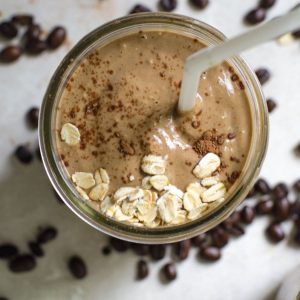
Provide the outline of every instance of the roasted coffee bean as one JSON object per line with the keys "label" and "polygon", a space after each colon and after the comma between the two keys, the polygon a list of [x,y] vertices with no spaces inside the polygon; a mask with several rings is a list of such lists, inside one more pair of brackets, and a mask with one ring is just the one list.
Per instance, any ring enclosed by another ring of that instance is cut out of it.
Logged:
{"label": "roasted coffee bean", "polygon": [[238,224],[233,225],[231,228],[229,228],[227,229],[228,233],[235,237],[239,237],[243,235],[245,232],[244,228]]}
{"label": "roasted coffee bean", "polygon": [[19,251],[17,247],[17,246],[14,245],[9,243],[4,244],[0,245],[0,259],[10,259],[18,255]]}
{"label": "roasted coffee bean", "polygon": [[149,273],[149,270],[147,262],[143,260],[139,260],[141,261],[138,261],[137,266],[137,279],[140,280],[141,280],[147,277]]}
{"label": "roasted coffee bean", "polygon": [[43,244],[47,243],[52,240],[56,238],[58,231],[57,233],[57,229],[51,226],[49,226],[44,228],[38,233],[37,240],[37,241],[39,244]]}
{"label": "roasted coffee bean", "polygon": [[188,239],[177,243],[174,245],[175,249],[175,253],[179,260],[184,260],[188,257],[191,245],[191,240]]}
{"label": "roasted coffee bean", "polygon": [[130,245],[129,242],[119,239],[112,237],[110,239],[110,244],[114,250],[115,249],[118,252],[124,252],[128,250]]}
{"label": "roasted coffee bean", "polygon": [[297,30],[292,33],[294,38],[299,39],[300,37],[300,29],[298,30]]}
{"label": "roasted coffee bean", "polygon": [[282,221],[287,220],[290,214],[290,203],[288,199],[286,198],[282,198],[277,200],[276,200],[274,204],[274,215],[277,221]]}
{"label": "roasted coffee bean", "polygon": [[293,185],[294,190],[298,193],[300,193],[300,179],[299,179],[295,181]]}
{"label": "roasted coffee bean", "polygon": [[219,259],[220,259],[221,255],[220,249],[217,247],[209,246],[211,247],[207,247],[200,250],[200,256],[204,259],[210,261],[215,261]]}
{"label": "roasted coffee bean", "polygon": [[260,0],[259,6],[262,8],[267,9],[271,8],[276,2],[276,0]]}
{"label": "roasted coffee bean", "polygon": [[255,196],[256,195],[256,191],[254,187],[249,191],[249,192],[246,198],[251,198]]}
{"label": "roasted coffee bean", "polygon": [[260,68],[256,70],[255,73],[258,79],[261,84],[262,85],[263,85],[271,78],[271,74],[269,70],[265,68]]}
{"label": "roasted coffee bean", "polygon": [[255,209],[256,213],[260,215],[264,215],[272,213],[274,208],[274,204],[273,200],[270,199],[272,198],[268,198],[268,199],[260,201],[256,204]]}
{"label": "roasted coffee bean", "polygon": [[238,211],[236,211],[232,213],[226,220],[222,222],[222,227],[226,229],[230,228],[239,222],[241,218],[240,212]]}
{"label": "roasted coffee bean", "polygon": [[211,233],[211,236],[213,245],[219,248],[221,248],[225,246],[228,242],[229,240],[229,236],[227,232],[222,228],[218,226],[218,227],[213,229]]}
{"label": "roasted coffee bean", "polygon": [[0,24],[0,35],[6,38],[11,39],[17,36],[18,32],[17,28],[14,24],[13,22],[9,22],[5,21],[1,23]]}
{"label": "roasted coffee bean", "polygon": [[86,277],[87,273],[87,268],[85,263],[82,258],[76,255],[74,256],[72,256],[68,261],[68,266],[71,273],[75,278],[80,279]]}
{"label": "roasted coffee bean", "polygon": [[241,211],[241,217],[242,221],[246,224],[251,224],[255,216],[255,212],[253,208],[249,206],[245,205]]}
{"label": "roasted coffee bean", "polygon": [[160,260],[165,257],[166,251],[166,245],[160,244],[162,245],[151,245],[150,248],[150,255],[152,259],[158,261],[156,260]]}
{"label": "roasted coffee bean", "polygon": [[151,12],[151,10],[147,7],[143,5],[139,4],[137,5],[135,5],[129,13],[131,14],[138,13],[147,12]]}
{"label": "roasted coffee bean", "polygon": [[199,9],[203,9],[207,7],[209,3],[209,0],[190,0],[191,4],[195,6],[195,7]]}
{"label": "roasted coffee bean", "polygon": [[288,186],[284,183],[280,183],[276,185],[273,189],[273,193],[276,199],[280,199],[286,197],[288,195],[289,191]]}
{"label": "roasted coffee bean", "polygon": [[177,276],[176,265],[173,263],[167,263],[167,264],[163,266],[162,270],[165,277],[168,281],[170,281],[175,280]]}
{"label": "roasted coffee bean", "polygon": [[164,11],[165,11],[169,12],[174,10],[175,8],[176,10],[177,4],[177,0],[160,0],[159,3],[160,8]]}
{"label": "roasted coffee bean", "polygon": [[292,204],[290,210],[291,217],[292,216],[298,218],[300,217],[300,200],[298,197]]}
{"label": "roasted coffee bean", "polygon": [[266,230],[266,233],[268,237],[272,242],[277,243],[281,241],[285,238],[285,234],[280,224],[281,223],[273,223],[269,225]]}
{"label": "roasted coffee bean", "polygon": [[15,154],[19,161],[25,164],[29,164],[33,159],[33,154],[29,148],[25,145],[20,145],[22,146],[18,146],[15,152]]}
{"label": "roasted coffee bean", "polygon": [[21,48],[18,46],[6,46],[0,53],[0,61],[5,63],[9,63],[17,60],[21,56],[23,52]]}
{"label": "roasted coffee bean", "polygon": [[269,114],[270,113],[274,111],[274,110],[277,106],[276,102],[272,99],[267,99],[267,103],[266,101],[268,110]]}
{"label": "roasted coffee bean", "polygon": [[245,23],[249,24],[250,25],[255,25],[262,22],[266,19],[266,13],[264,9],[262,8],[255,8],[247,13],[244,18]]}
{"label": "roasted coffee bean", "polygon": [[31,241],[29,243],[28,241],[28,246],[32,254],[33,254],[38,257],[40,257],[44,256],[44,252],[40,245],[40,244],[36,243],[38,242]]}
{"label": "roasted coffee bean", "polygon": [[25,33],[25,37],[30,40],[39,40],[40,36],[42,32],[42,30],[40,26],[41,25],[35,24],[30,25],[29,27]]}
{"label": "roasted coffee bean", "polygon": [[203,233],[199,235],[194,237],[194,238],[191,239],[191,242],[193,246],[200,247],[204,244],[206,243],[207,239],[207,234],[205,233]]}
{"label": "roasted coffee bean", "polygon": [[30,271],[34,269],[36,265],[36,261],[33,255],[27,254],[23,254],[17,256],[11,260],[10,260],[9,264],[9,268],[12,272],[17,273]]}
{"label": "roasted coffee bean", "polygon": [[149,253],[149,245],[145,244],[133,243],[131,243],[131,247],[136,254],[140,256],[148,255]]}
{"label": "roasted coffee bean", "polygon": [[104,246],[102,249],[102,254],[106,256],[110,255],[112,250],[111,249],[109,246]]}
{"label": "roasted coffee bean", "polygon": [[293,239],[296,244],[300,245],[300,230],[298,229],[296,229],[294,233],[294,238]]}
{"label": "roasted coffee bean", "polygon": [[31,110],[30,108],[26,115],[27,120],[31,127],[36,129],[37,127],[38,129],[39,112],[39,108],[36,107],[32,107]]}
{"label": "roasted coffee bean", "polygon": [[55,49],[62,45],[66,38],[66,29],[61,26],[56,26],[56,27],[52,29],[52,30],[49,34],[46,41],[47,41],[48,47],[51,49]]}
{"label": "roasted coffee bean", "polygon": [[271,189],[270,189],[269,185],[266,180],[261,178],[260,180],[259,178],[255,184],[255,190],[259,193],[263,194],[267,194],[270,193]]}
{"label": "roasted coffee bean", "polygon": [[24,26],[28,26],[32,24],[34,19],[32,15],[26,14],[17,14],[19,15],[14,15],[11,20],[12,20],[13,23]]}
{"label": "roasted coffee bean", "polygon": [[40,54],[45,51],[48,47],[47,43],[45,41],[39,40],[29,40],[26,42],[25,49],[26,53],[33,55],[37,55]]}

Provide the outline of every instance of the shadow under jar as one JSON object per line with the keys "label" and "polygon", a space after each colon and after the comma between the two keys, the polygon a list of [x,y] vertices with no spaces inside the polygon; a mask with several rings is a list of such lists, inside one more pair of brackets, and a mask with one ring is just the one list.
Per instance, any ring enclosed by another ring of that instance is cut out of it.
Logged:
{"label": "shadow under jar", "polygon": [[[115,163],[112,158],[120,147],[125,147],[116,142],[111,150],[104,153],[92,152],[92,146],[101,146],[101,128],[97,126],[83,137],[75,149],[81,154],[70,163],[66,157],[60,137],[60,132],[63,121],[68,119],[78,127],[80,132],[88,124],[84,118],[87,113],[101,120],[109,120],[106,115],[101,118],[98,114],[98,110],[105,105],[101,101],[102,95],[87,88],[90,83],[97,87],[103,85],[102,93],[112,100],[117,102],[112,107],[123,106],[125,101],[112,94],[115,88],[107,78],[117,76],[115,70],[109,68],[110,62],[94,56],[108,46],[119,42],[119,54],[126,50],[126,41],[135,40],[137,36],[142,40],[137,43],[137,51],[143,49],[142,42],[146,41],[144,51],[139,51],[141,66],[133,66],[129,60],[118,70],[125,69],[123,75],[135,82],[134,87],[138,92],[145,81],[154,87],[158,85],[147,72],[140,72],[141,76],[135,80],[135,70],[150,68],[157,71],[157,76],[161,81],[160,85],[165,97],[172,92],[173,100],[170,112],[159,100],[161,95],[154,97],[148,89],[149,99],[143,105],[145,110],[153,105],[158,105],[157,114],[163,115],[164,111],[170,115],[170,123],[165,124],[166,130],[177,130],[178,122],[182,122],[187,146],[185,150],[168,153],[171,161],[167,166],[170,182],[182,189],[191,182],[193,168],[199,159],[195,160],[199,153],[195,153],[188,137],[198,127],[192,124],[193,129],[189,129],[184,125],[186,120],[193,121],[193,117],[176,117],[174,110],[179,95],[181,74],[179,72],[173,82],[169,75],[174,66],[182,69],[184,61],[175,65],[167,64],[168,57],[162,53],[155,53],[155,49],[160,51],[174,42],[174,50],[182,47],[185,57],[204,46],[216,45],[225,39],[224,35],[211,26],[185,16],[159,13],[142,13],[115,20],[96,29],[82,39],[67,55],[57,69],[51,80],[45,95],[40,114],[39,135],[41,152],[47,173],[55,189],[70,209],[80,218],[98,230],[121,239],[143,243],[170,243],[193,237],[214,227],[226,218],[243,200],[251,188],[260,169],[266,151],[268,131],[267,111],[261,88],[253,72],[241,57],[234,57],[216,68],[223,74],[215,83],[228,89],[225,97],[231,97],[237,85],[246,98],[246,103],[240,103],[235,113],[248,112],[237,117],[244,119],[244,124],[248,130],[242,132],[247,140],[247,148],[242,155],[242,163],[227,151],[221,160],[226,158],[234,164],[240,164],[239,171],[230,173],[224,164],[220,177],[224,179],[228,188],[224,200],[220,205],[216,205],[196,219],[177,225],[160,226],[153,228],[118,221],[103,214],[97,210],[98,204],[93,201],[83,199],[76,189],[71,179],[73,172],[92,172],[101,167],[106,169],[110,177],[112,193],[120,186],[139,186],[143,175],[138,166],[144,155],[161,150],[155,143],[140,148],[135,145],[135,150],[140,156],[134,158],[138,162],[133,170],[135,180],[121,183],[125,174],[118,174],[122,168],[113,168]],[[89,105],[70,108],[61,113],[61,101],[65,101],[67,92],[71,92],[72,83],[77,81],[78,90],[83,89],[77,101],[85,98]],[[198,96],[200,132],[211,128],[200,122],[205,119],[201,107],[212,90],[207,86],[208,92]],[[98,76],[93,77],[94,69],[89,76],[89,83],[85,80],[76,80],[76,75],[79,71],[83,77],[86,72],[84,65],[92,62]],[[225,147],[229,148],[234,135],[225,128],[222,137],[221,146],[226,139]],[[125,155],[122,161],[121,152],[119,162],[126,171],[126,162],[132,163],[132,158]],[[80,163],[80,157],[89,158],[83,155],[87,148],[94,160]],[[118,133],[113,133],[113,127],[99,121],[102,127],[108,126],[107,131],[119,139]],[[159,118],[149,128],[150,133],[160,127]],[[111,113],[123,127],[121,115],[108,110],[107,113]],[[99,144],[88,145],[95,135],[100,136]],[[150,49],[149,40],[155,39],[157,48]],[[210,75],[210,71],[202,75],[199,88],[206,77]],[[109,145],[111,137],[102,141],[103,147]],[[106,72],[101,71],[101,64],[107,64]],[[143,114],[136,112],[133,121]],[[153,60],[148,57],[149,53],[153,53]],[[157,62],[161,63],[162,69],[158,68]],[[147,123],[153,114],[148,114]],[[130,98],[130,94],[123,94],[128,97],[125,102]],[[122,83],[118,88],[122,92]],[[221,99],[215,98],[216,104]],[[179,40],[175,43],[173,36]],[[140,129],[144,129],[142,121]],[[185,43],[188,39],[192,44]],[[219,119],[225,119],[222,114]],[[171,37],[169,45],[167,39]],[[175,60],[178,55],[173,54]],[[112,64],[115,57],[111,57]],[[124,82],[124,87],[129,83]],[[98,160],[98,165],[93,164]],[[95,169],[91,170],[91,164]]]}

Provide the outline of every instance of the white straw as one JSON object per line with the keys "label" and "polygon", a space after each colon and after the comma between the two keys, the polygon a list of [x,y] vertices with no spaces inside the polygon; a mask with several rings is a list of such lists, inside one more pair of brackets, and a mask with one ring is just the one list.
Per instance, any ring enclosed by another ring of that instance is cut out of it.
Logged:
{"label": "white straw", "polygon": [[197,52],[188,57],[185,64],[178,107],[179,111],[183,112],[192,110],[195,104],[201,72],[203,72],[228,58],[232,57],[235,55],[260,44],[276,38],[286,33],[300,28],[300,8],[298,8],[282,16],[276,18],[252,30],[226,41],[220,45],[204,49]]}

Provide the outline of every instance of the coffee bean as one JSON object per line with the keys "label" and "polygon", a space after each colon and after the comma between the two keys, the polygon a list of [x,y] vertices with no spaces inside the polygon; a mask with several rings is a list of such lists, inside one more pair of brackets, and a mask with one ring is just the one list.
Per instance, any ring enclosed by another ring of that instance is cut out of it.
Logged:
{"label": "coffee bean", "polygon": [[0,259],[10,259],[18,255],[19,251],[17,247],[17,246],[14,245],[9,243],[4,244],[0,245]]}
{"label": "coffee bean", "polygon": [[37,237],[37,241],[39,244],[43,244],[47,243],[52,240],[56,238],[58,231],[57,233],[57,229],[51,226],[50,226],[43,228],[39,233]]}
{"label": "coffee bean", "polygon": [[267,9],[271,8],[276,2],[276,0],[260,0],[259,6],[262,8]]}
{"label": "coffee bean", "polygon": [[269,114],[270,113],[274,111],[274,110],[277,106],[276,102],[272,99],[267,99],[267,103],[266,101],[268,110]]}
{"label": "coffee bean", "polygon": [[33,255],[27,254],[21,254],[23,255],[19,255],[12,259],[9,263],[9,268],[12,272],[16,273],[27,272],[33,270],[36,266],[36,261]]}
{"label": "coffee bean", "polygon": [[147,277],[149,273],[149,270],[147,262],[143,260],[139,260],[141,261],[138,261],[137,268],[137,279],[140,280],[141,280]]}
{"label": "coffee bean", "polygon": [[173,263],[168,263],[164,265],[162,269],[164,275],[167,280],[170,281],[175,280],[177,276],[176,265]]}
{"label": "coffee bean", "polygon": [[5,21],[0,23],[0,35],[6,38],[11,39],[17,36],[18,32],[17,27],[13,24],[15,23]]}
{"label": "coffee bean", "polygon": [[300,143],[299,143],[295,146],[294,150],[297,155],[300,155]]}
{"label": "coffee bean", "polygon": [[40,245],[40,244],[36,243],[38,242],[31,241],[29,243],[28,241],[28,246],[32,254],[38,257],[40,257],[44,256],[44,252]]}
{"label": "coffee bean", "polygon": [[300,29],[297,30],[292,33],[294,38],[297,39],[299,39],[300,37]]}
{"label": "coffee bean", "polygon": [[295,181],[293,185],[294,190],[298,193],[300,193],[300,179],[299,179]]}
{"label": "coffee bean", "polygon": [[256,191],[254,187],[253,187],[249,192],[247,196],[245,197],[247,198],[251,198],[255,196],[256,195]]}
{"label": "coffee bean", "polygon": [[141,256],[148,255],[149,253],[149,245],[136,243],[131,243],[131,247],[135,253],[139,256]]}
{"label": "coffee bean", "polygon": [[102,248],[102,254],[106,256],[110,255],[111,253],[111,248],[108,246],[106,246]]}
{"label": "coffee bean", "polygon": [[13,23],[24,26],[28,26],[32,24],[34,19],[32,15],[26,14],[17,14],[19,15],[14,15],[11,20],[12,20]]}
{"label": "coffee bean", "polygon": [[238,211],[236,211],[232,213],[226,220],[222,222],[222,227],[224,227],[226,229],[230,228],[239,222],[241,218],[240,212]]}
{"label": "coffee bean", "polygon": [[246,224],[251,224],[255,216],[255,212],[253,208],[249,206],[245,205],[247,206],[244,206],[241,212],[241,217],[242,221]]}
{"label": "coffee bean", "polygon": [[190,0],[190,3],[194,6],[199,9],[203,9],[207,7],[209,3],[209,0]]}
{"label": "coffee bean", "polygon": [[147,7],[143,5],[139,4],[137,5],[135,5],[131,10],[129,13],[131,14],[138,13],[147,12],[151,12],[151,10]]}
{"label": "coffee bean", "polygon": [[33,159],[33,155],[30,149],[25,145],[20,145],[22,146],[18,146],[15,152],[15,154],[19,161],[25,164],[29,164]]}
{"label": "coffee bean", "polygon": [[40,54],[45,51],[48,47],[47,43],[45,41],[39,40],[29,40],[26,42],[25,49],[26,53],[33,55],[37,55]]}
{"label": "coffee bean", "polygon": [[36,107],[32,107],[31,110],[30,108],[26,115],[27,120],[31,127],[36,129],[37,127],[38,129],[39,112],[39,108]]}
{"label": "coffee bean", "polygon": [[66,29],[61,26],[56,26],[56,27],[52,29],[52,30],[49,34],[46,41],[50,49],[55,49],[62,45],[66,38]]}
{"label": "coffee bean", "polygon": [[260,68],[256,70],[255,73],[258,79],[261,84],[262,85],[263,85],[271,78],[271,74],[269,70],[265,68]]}
{"label": "coffee bean", "polygon": [[166,251],[166,245],[160,244],[162,245],[151,245],[150,248],[150,255],[152,259],[158,261],[156,260],[160,260],[165,257]]}
{"label": "coffee bean", "polygon": [[269,185],[266,180],[261,178],[262,179],[258,179],[254,186],[256,191],[259,193],[263,194],[267,194],[271,192],[270,186]]}
{"label": "coffee bean", "polygon": [[250,25],[255,25],[262,22],[266,19],[266,13],[264,9],[262,8],[256,8],[248,12],[244,18],[245,23],[246,23]]}
{"label": "coffee bean", "polygon": [[174,10],[175,8],[176,10],[177,4],[177,0],[160,0],[159,3],[160,8],[164,11],[165,11],[169,12]]}
{"label": "coffee bean", "polygon": [[220,249],[217,247],[209,246],[211,247],[208,247],[201,249],[200,254],[201,257],[206,260],[211,261],[216,261],[220,259],[221,255]]}
{"label": "coffee bean", "polygon": [[291,216],[294,217],[299,218],[300,216],[300,199],[297,198],[291,206],[290,211]]}
{"label": "coffee bean", "polygon": [[227,229],[228,233],[235,237],[239,237],[243,235],[245,232],[244,228],[240,225],[238,224],[233,225],[231,228],[229,228]]}
{"label": "coffee bean", "polygon": [[23,52],[21,48],[18,46],[8,46],[1,50],[0,55],[0,61],[4,63],[9,63],[17,60],[21,56]]}
{"label": "coffee bean", "polygon": [[82,258],[76,255],[73,255],[68,261],[68,266],[71,273],[75,278],[80,279],[86,277],[87,273],[87,269],[85,263]]}
{"label": "coffee bean", "polygon": [[184,260],[188,257],[191,245],[191,240],[188,239],[177,243],[174,245],[175,249],[175,254],[178,258],[180,260]]}
{"label": "coffee bean", "polygon": [[276,199],[280,199],[286,197],[288,195],[289,191],[288,186],[284,183],[280,183],[276,185],[273,189],[273,193]]}
{"label": "coffee bean", "polygon": [[266,233],[269,239],[273,242],[277,243],[281,241],[285,238],[285,234],[280,224],[281,223],[273,223],[269,225],[266,230]]}
{"label": "coffee bean", "polygon": [[30,40],[39,40],[40,36],[42,32],[41,26],[37,24],[32,24],[32,26],[31,24],[25,33],[25,37]]}
{"label": "coffee bean", "polygon": [[203,233],[199,235],[194,237],[194,238],[191,239],[191,242],[193,246],[200,247],[204,244],[206,243],[207,239],[207,234],[205,233]]}
{"label": "coffee bean", "polygon": [[216,227],[218,228],[214,228],[211,233],[212,241],[213,245],[219,248],[220,248],[224,247],[227,244],[229,240],[229,236],[227,232],[222,228],[220,227]]}
{"label": "coffee bean", "polygon": [[300,230],[298,229],[296,229],[294,234],[294,238],[293,239],[296,244],[300,245]]}
{"label": "coffee bean", "polygon": [[113,248],[114,249],[118,252],[124,252],[128,250],[130,245],[129,242],[112,237],[110,239],[110,243]]}
{"label": "coffee bean", "polygon": [[276,200],[274,204],[274,215],[277,221],[282,221],[287,220],[290,214],[290,203],[288,199],[286,198],[282,198],[277,200]]}
{"label": "coffee bean", "polygon": [[255,209],[256,213],[260,215],[264,215],[272,213],[274,208],[274,203],[272,199],[271,201],[271,198],[268,199],[260,201],[256,204]]}

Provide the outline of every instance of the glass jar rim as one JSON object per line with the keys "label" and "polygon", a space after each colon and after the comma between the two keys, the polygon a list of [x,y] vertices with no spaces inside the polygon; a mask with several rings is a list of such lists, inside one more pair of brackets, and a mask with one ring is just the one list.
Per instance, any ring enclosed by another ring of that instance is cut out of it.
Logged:
{"label": "glass jar rim", "polygon": [[189,31],[199,37],[200,34],[210,36],[212,45],[222,42],[226,37],[218,30],[207,24],[189,17],[167,13],[139,13],[114,20],[99,27],[84,37],[73,47],[60,64],[54,74],[49,84],[41,107],[39,125],[39,140],[42,158],[47,174],[55,190],[74,213],[88,224],[100,231],[119,238],[141,243],[167,243],[174,242],[189,238],[206,231],[215,226],[227,217],[244,199],[251,188],[260,169],[265,155],[268,138],[268,115],[261,87],[254,73],[243,59],[238,56],[227,61],[238,68],[243,79],[247,84],[246,89],[249,93],[248,100],[251,95],[253,113],[256,113],[252,128],[253,140],[243,171],[248,163],[249,170],[241,176],[235,189],[222,205],[213,210],[208,214],[198,219],[179,225],[154,228],[138,227],[118,222],[104,216],[90,207],[75,194],[74,190],[66,180],[54,150],[53,129],[53,113],[58,93],[67,79],[66,75],[85,54],[97,43],[112,33],[131,28],[137,29],[156,25],[161,26],[162,30],[167,27],[174,28],[175,30]]}

